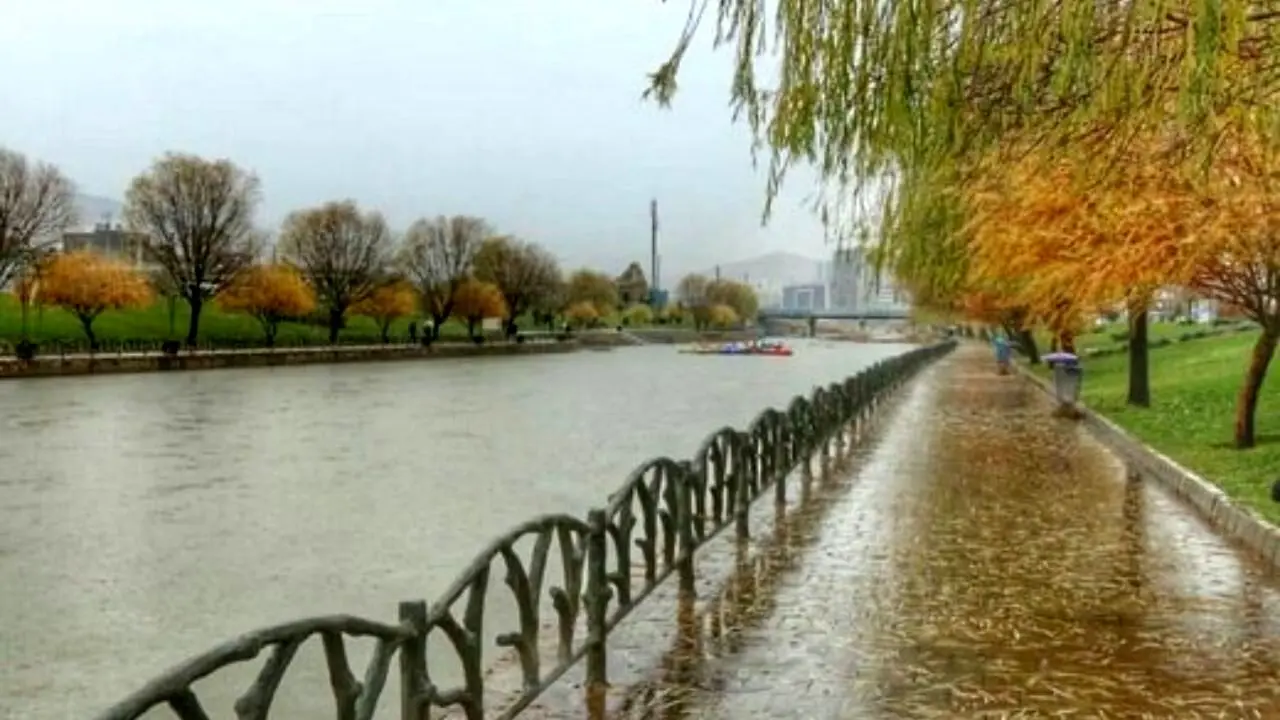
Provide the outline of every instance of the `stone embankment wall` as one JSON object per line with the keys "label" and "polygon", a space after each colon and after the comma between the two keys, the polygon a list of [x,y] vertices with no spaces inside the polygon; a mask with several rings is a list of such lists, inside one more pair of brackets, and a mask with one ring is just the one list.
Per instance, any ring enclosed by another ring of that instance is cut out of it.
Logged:
{"label": "stone embankment wall", "polygon": [[174,356],[159,354],[120,354],[78,355],[38,357],[31,361],[22,361],[12,358],[0,360],[0,378],[42,377],[118,373],[154,372],[351,362],[363,362],[528,355],[571,352],[581,347],[576,341],[563,342],[509,343],[478,345],[462,343],[439,344],[431,347],[408,345],[332,347],[324,348],[268,349],[198,352],[182,352]]}
{"label": "stone embankment wall", "polygon": [[728,331],[700,332],[686,328],[659,328],[624,329],[621,333],[611,330],[586,331],[574,333],[574,338],[583,345],[602,346],[622,346],[635,345],[636,338],[648,344],[684,344],[702,342],[729,342],[753,340],[759,338],[759,331],[755,329]]}

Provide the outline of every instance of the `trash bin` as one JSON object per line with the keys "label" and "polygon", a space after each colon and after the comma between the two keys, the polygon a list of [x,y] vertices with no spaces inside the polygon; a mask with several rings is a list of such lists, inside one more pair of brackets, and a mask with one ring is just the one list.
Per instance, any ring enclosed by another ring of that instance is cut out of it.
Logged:
{"label": "trash bin", "polygon": [[1053,373],[1055,394],[1060,404],[1067,406],[1074,407],[1078,401],[1081,388],[1083,370],[1079,364],[1074,362],[1061,362],[1055,364]]}

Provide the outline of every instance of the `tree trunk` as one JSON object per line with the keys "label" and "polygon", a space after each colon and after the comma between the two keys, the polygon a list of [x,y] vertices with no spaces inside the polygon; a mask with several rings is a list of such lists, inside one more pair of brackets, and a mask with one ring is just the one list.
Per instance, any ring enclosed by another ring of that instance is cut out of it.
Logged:
{"label": "tree trunk", "polygon": [[1128,374],[1128,392],[1127,401],[1129,405],[1140,407],[1150,407],[1149,353],[1148,334],[1148,312],[1144,307],[1136,312],[1130,311],[1128,350],[1129,361]]}
{"label": "tree trunk", "polygon": [[467,324],[468,336],[472,338],[476,338],[476,332],[475,330],[478,323],[477,318],[467,318]]}
{"label": "tree trunk", "polygon": [[336,308],[329,309],[328,328],[328,341],[330,345],[336,345],[340,334],[344,310]]}
{"label": "tree trunk", "polygon": [[448,318],[448,315],[439,315],[433,312],[432,315],[432,338],[438,340],[440,336],[441,327]]}
{"label": "tree trunk", "polygon": [[1029,364],[1036,365],[1040,364],[1040,355],[1033,333],[1027,329],[1022,329],[1018,331],[1018,343],[1023,353],[1027,358]]}
{"label": "tree trunk", "polygon": [[389,332],[393,319],[387,319],[380,321],[379,325],[381,340],[383,344],[388,344],[390,341]]}
{"label": "tree trunk", "polygon": [[186,342],[187,347],[195,347],[198,341],[199,325],[203,303],[203,298],[196,296],[186,298],[190,307],[190,316]]}
{"label": "tree trunk", "polygon": [[177,295],[172,295],[167,298],[168,314],[168,334],[171,339],[175,333],[176,319],[176,310],[178,299]]}
{"label": "tree trunk", "polygon": [[1237,448],[1244,449],[1254,447],[1256,443],[1255,426],[1255,417],[1260,391],[1265,379],[1268,368],[1276,348],[1280,335],[1277,331],[1264,326],[1263,331],[1254,345],[1246,377],[1238,397],[1234,433],[1234,441]]}
{"label": "tree trunk", "polygon": [[96,314],[82,313],[77,313],[78,318],[82,324],[82,328],[89,343],[90,352],[96,352],[98,345],[95,334],[92,327],[93,323],[96,318]]}
{"label": "tree trunk", "polygon": [[276,318],[264,318],[262,321],[264,331],[266,348],[274,348],[278,329],[279,320]]}
{"label": "tree trunk", "polygon": [[1058,336],[1057,340],[1058,348],[1063,352],[1072,354],[1076,354],[1076,347],[1074,341],[1074,334],[1070,331],[1062,331]]}

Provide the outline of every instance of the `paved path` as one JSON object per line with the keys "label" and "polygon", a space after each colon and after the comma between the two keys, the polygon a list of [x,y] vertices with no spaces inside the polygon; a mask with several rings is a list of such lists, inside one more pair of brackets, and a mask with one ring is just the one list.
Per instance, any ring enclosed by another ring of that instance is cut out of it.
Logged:
{"label": "paved path", "polygon": [[[1223,541],[1176,501],[1152,484],[1127,481],[1122,464],[1073,424],[1051,418],[1047,399],[1019,378],[997,376],[986,351],[967,347],[923,375],[885,417],[883,431],[851,468],[813,489],[817,497],[755,543],[755,559],[745,550],[724,597],[681,608],[682,632],[665,644],[659,672],[630,687],[614,717],[755,719],[760,718],[1280,718],[1280,581]],[[656,620],[621,630],[611,650],[610,671],[620,685],[658,648]]]}

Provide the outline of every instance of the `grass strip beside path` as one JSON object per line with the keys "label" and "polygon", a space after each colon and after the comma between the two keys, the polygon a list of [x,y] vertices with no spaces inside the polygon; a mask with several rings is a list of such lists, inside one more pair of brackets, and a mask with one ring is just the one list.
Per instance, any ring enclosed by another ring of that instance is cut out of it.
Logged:
{"label": "grass strip beside path", "polygon": [[1258,446],[1248,450],[1237,450],[1231,445],[1236,396],[1244,377],[1256,330],[1178,343],[1152,349],[1150,359],[1152,406],[1146,409],[1127,406],[1128,360],[1124,353],[1084,360],[1083,401],[1094,411],[1101,413],[1153,448],[1221,487],[1231,498],[1255,510],[1274,524],[1280,524],[1280,505],[1270,500],[1270,486],[1280,475],[1280,379],[1272,376],[1263,386],[1257,414]]}

